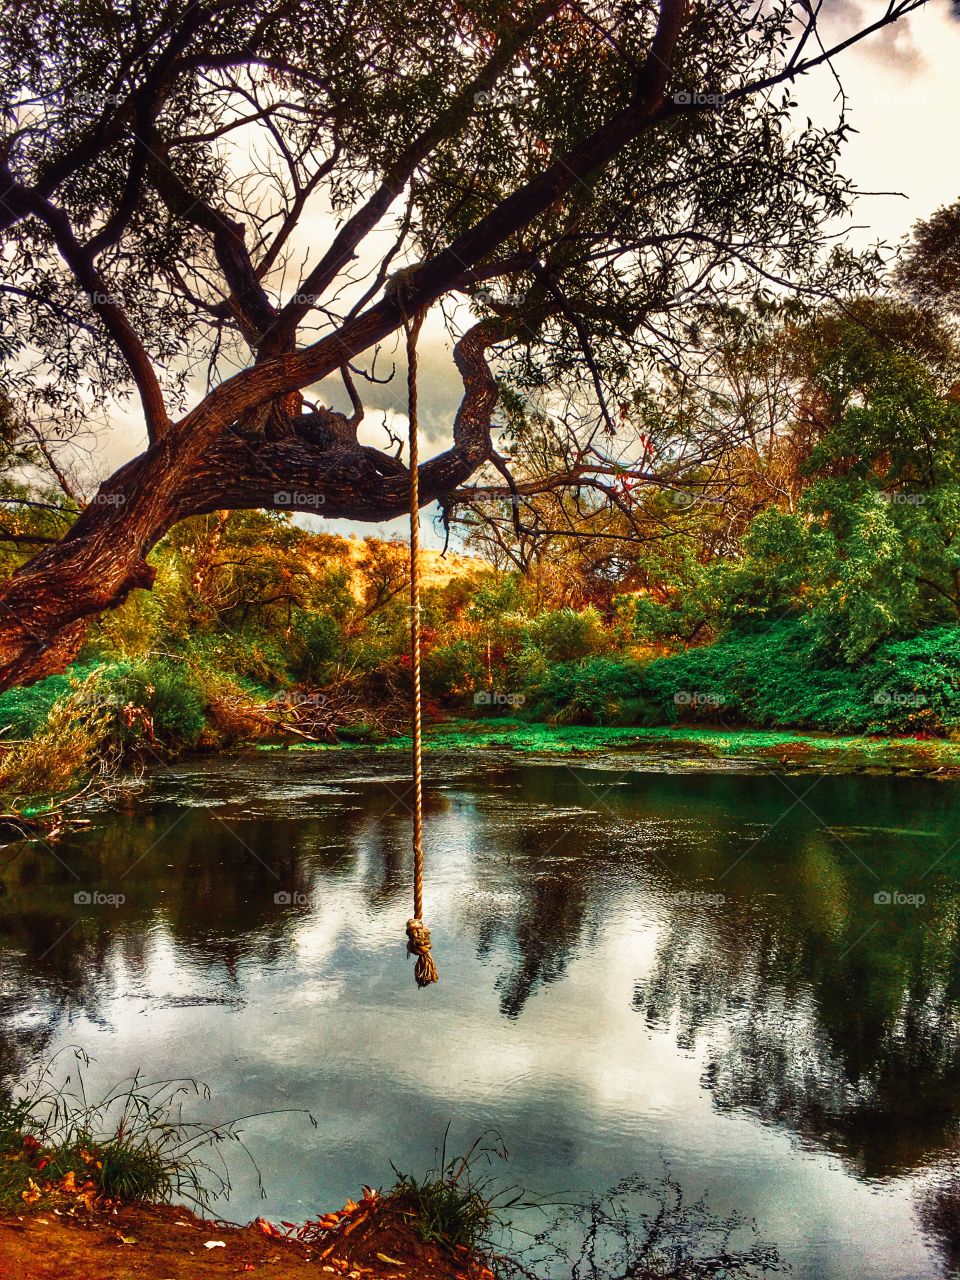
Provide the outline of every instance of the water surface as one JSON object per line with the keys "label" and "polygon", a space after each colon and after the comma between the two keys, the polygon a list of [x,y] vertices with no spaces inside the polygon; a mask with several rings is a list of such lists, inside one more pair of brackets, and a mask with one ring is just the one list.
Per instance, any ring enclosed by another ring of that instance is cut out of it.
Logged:
{"label": "water surface", "polygon": [[[494,1125],[511,1151],[510,1175],[551,1198],[601,1191],[631,1171],[657,1178],[667,1167],[692,1200],[705,1192],[714,1211],[745,1213],[803,1277],[927,1277],[943,1275],[957,1256],[937,1225],[958,1216],[960,832],[956,784],[901,778],[786,774],[638,759],[513,761],[508,755],[435,753],[428,762],[427,911],[442,983],[419,993],[403,945],[410,898],[408,784],[399,755],[260,753],[160,768],[135,812],[98,817],[93,829],[47,849],[6,850],[0,913],[0,1052],[4,1076],[14,1078],[67,1043],[82,1045],[95,1059],[88,1072],[93,1088],[143,1068],[150,1076],[200,1076],[214,1094],[201,1114],[222,1117],[286,1107],[310,1110],[319,1129],[298,1116],[250,1122],[245,1134],[262,1170],[268,1200],[259,1200],[255,1177],[238,1162],[227,1217],[304,1219],[400,1169],[425,1169],[449,1121],[455,1148]],[[121,906],[97,902],[95,894],[124,896]]]}

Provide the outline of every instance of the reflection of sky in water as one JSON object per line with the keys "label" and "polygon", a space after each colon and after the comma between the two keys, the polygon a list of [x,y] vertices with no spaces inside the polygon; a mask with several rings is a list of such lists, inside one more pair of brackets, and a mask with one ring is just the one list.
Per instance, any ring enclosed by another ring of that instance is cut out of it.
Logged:
{"label": "reflection of sky in water", "polygon": [[[931,784],[874,778],[822,779],[802,806],[770,775],[630,773],[433,758],[428,834],[427,912],[442,976],[439,988],[417,992],[402,941],[409,902],[404,778],[389,759],[370,767],[308,756],[262,757],[179,769],[160,780],[157,807],[138,818],[117,818],[60,850],[80,880],[48,864],[30,864],[2,905],[3,1044],[29,1043],[38,1055],[72,1042],[93,1054],[95,1080],[109,1082],[142,1066],[152,1077],[197,1075],[212,1086],[208,1116],[305,1107],[319,1120],[316,1132],[302,1116],[250,1121],[244,1132],[265,1176],[267,1205],[239,1162],[228,1216],[301,1219],[400,1169],[426,1168],[449,1120],[455,1150],[494,1125],[511,1151],[510,1176],[549,1197],[603,1190],[633,1170],[655,1177],[665,1159],[693,1199],[706,1190],[715,1211],[741,1210],[804,1276],[934,1276],[940,1271],[916,1223],[917,1182],[950,1161],[957,1109],[954,920],[957,862],[947,856],[925,879],[928,908],[883,915],[872,901],[878,887],[904,890],[953,840],[948,792]],[[73,908],[76,884],[128,895],[120,910]],[[306,896],[305,906],[275,905],[279,891]],[[713,906],[695,895],[723,894]]]}

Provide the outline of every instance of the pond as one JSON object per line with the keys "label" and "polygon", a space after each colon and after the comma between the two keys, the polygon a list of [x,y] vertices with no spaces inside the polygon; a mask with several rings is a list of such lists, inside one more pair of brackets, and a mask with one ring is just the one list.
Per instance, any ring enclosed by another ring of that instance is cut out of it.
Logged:
{"label": "pond", "polygon": [[256,752],[157,768],[133,811],[98,815],[92,828],[55,846],[3,850],[5,892],[0,899],[0,1056],[8,1083],[67,1044],[91,1054],[90,1089],[143,1069],[149,1077],[196,1076],[210,1084],[209,1117],[300,1107],[312,1113],[255,1120],[243,1127],[267,1189],[262,1202],[253,1171],[238,1161],[226,1217],[302,1220],[355,1194],[361,1183],[390,1184],[392,1162],[405,1171],[428,1168],[447,1125],[458,1150],[491,1125],[512,1154],[507,1175],[551,1200],[604,1191],[626,1174],[674,1177],[692,1201],[706,1192],[711,1210],[745,1214],[802,1277],[923,1277],[943,1275],[960,1260],[960,1243],[946,1227],[960,1207],[960,958],[960,816],[954,783],[895,777],[789,773],[678,758],[516,759],[506,752],[434,753],[428,759],[426,919],[432,928],[441,984],[418,992],[403,945],[410,900],[408,784],[401,754]]}

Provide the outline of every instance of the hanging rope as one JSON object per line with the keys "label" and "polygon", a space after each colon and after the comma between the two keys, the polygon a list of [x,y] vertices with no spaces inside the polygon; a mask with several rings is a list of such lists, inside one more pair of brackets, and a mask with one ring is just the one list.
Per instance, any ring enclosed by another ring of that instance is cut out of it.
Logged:
{"label": "hanging rope", "polygon": [[432,957],[430,931],[423,921],[423,863],[422,832],[423,791],[422,782],[422,731],[419,518],[418,459],[417,368],[416,345],[424,314],[421,310],[410,320],[404,310],[404,327],[406,336],[410,487],[410,599],[411,617],[410,636],[413,694],[412,730],[413,736],[414,823],[413,832],[414,874],[414,912],[406,927],[408,952],[416,956],[415,977],[418,987],[423,988],[438,981],[438,972]]}

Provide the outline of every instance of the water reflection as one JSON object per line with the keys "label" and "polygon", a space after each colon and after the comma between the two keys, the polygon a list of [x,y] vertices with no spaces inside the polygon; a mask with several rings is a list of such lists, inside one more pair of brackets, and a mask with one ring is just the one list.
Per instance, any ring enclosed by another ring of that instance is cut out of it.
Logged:
{"label": "water reflection", "polygon": [[[407,782],[394,759],[291,756],[202,763],[162,775],[144,812],[113,816],[58,846],[59,862],[39,847],[5,851],[0,908],[0,1064],[7,1079],[69,1039],[94,1037],[121,1064],[153,1046],[143,1020],[163,1016],[164,1052],[182,1052],[187,1034],[197,1062],[172,1064],[203,1074],[211,1054],[238,1095],[257,1086],[268,1097],[317,1087],[341,1097],[332,1075],[346,1064],[353,1076],[342,1097],[364,1092],[379,1142],[405,1142],[403,1119],[453,1113],[514,1123],[532,1172],[578,1165],[607,1185],[664,1146],[676,1145],[726,1194],[733,1162],[752,1162],[757,1204],[771,1195],[760,1130],[779,1130],[796,1146],[842,1159],[849,1179],[900,1180],[901,1224],[913,1213],[908,1175],[951,1164],[960,1113],[958,927],[960,828],[947,787],[912,780],[672,773],[432,758],[427,822],[430,914],[445,978],[435,1002],[415,1004],[399,945],[409,892]],[[952,1256],[939,1228],[948,1193],[929,1190],[919,1219],[947,1262]],[[809,1274],[853,1274],[837,1230],[830,1257],[810,1257]],[[689,1132],[698,1097],[710,1099],[718,1128]],[[126,898],[119,908],[74,902],[74,893],[98,891]],[[408,1039],[415,1031],[425,1063],[422,1081],[410,1076]],[[869,1240],[863,1240],[853,1269],[870,1275]],[[325,1001],[338,1015],[323,1022],[323,1045],[312,1040]],[[916,1241],[909,1274],[924,1274],[925,1247]],[[924,896],[920,905],[873,900],[894,893]],[[467,1044],[475,1049],[459,1070],[443,1066]],[[254,1058],[265,1036],[272,1036],[270,1062]],[[414,1030],[390,1021],[400,1005]],[[625,1084],[635,1063],[642,1089]]]}

